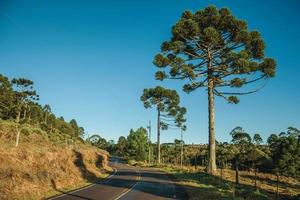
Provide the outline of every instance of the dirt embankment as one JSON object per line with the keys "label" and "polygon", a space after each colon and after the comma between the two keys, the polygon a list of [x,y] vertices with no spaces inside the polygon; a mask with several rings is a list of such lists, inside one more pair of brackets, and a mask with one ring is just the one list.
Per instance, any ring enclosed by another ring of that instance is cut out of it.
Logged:
{"label": "dirt embankment", "polygon": [[15,147],[14,137],[11,136],[16,134],[13,128],[9,129],[9,124],[0,122],[0,199],[41,199],[51,195],[59,193],[66,190],[82,186],[96,181],[100,178],[104,178],[110,170],[107,164],[108,154],[107,152],[82,143],[78,141],[71,144],[64,142],[53,142],[42,134],[37,133],[33,130],[28,134],[21,133],[19,146]]}

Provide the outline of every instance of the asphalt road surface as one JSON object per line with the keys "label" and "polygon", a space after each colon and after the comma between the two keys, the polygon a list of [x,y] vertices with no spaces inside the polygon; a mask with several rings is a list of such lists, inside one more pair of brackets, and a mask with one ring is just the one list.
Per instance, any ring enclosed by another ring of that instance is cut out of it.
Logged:
{"label": "asphalt road surface", "polygon": [[167,175],[162,172],[151,169],[143,169],[126,165],[116,158],[112,158],[110,164],[115,170],[115,171],[111,176],[104,180],[98,183],[55,197],[49,199],[54,200],[120,200],[152,200],[175,199],[188,199],[186,193],[182,187],[176,185],[171,181]]}

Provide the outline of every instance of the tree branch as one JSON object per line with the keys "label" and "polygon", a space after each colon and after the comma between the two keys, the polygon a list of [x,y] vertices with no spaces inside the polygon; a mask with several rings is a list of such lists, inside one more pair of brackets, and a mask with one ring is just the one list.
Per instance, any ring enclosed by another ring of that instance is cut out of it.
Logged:
{"label": "tree branch", "polygon": [[257,89],[252,91],[246,92],[217,92],[221,95],[245,95],[254,93],[260,90],[265,87],[268,81],[268,79],[266,79],[265,83],[260,87]]}

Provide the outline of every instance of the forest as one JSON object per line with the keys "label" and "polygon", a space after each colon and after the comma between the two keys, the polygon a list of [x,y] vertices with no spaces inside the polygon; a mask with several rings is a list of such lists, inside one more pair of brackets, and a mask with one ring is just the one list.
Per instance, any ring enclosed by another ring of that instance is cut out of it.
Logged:
{"label": "forest", "polygon": [[[300,130],[293,127],[288,127],[286,132],[282,132],[277,134],[271,134],[265,142],[261,138],[260,134],[255,134],[251,137],[242,127],[236,127],[229,133],[232,137],[232,140],[228,142],[220,142],[216,141],[217,145],[217,158],[218,168],[224,169],[229,168],[236,170],[256,170],[260,172],[277,174],[300,179]],[[147,137],[147,130],[141,126],[139,129],[135,130],[132,129],[127,137],[120,136],[116,144],[112,141],[107,141],[99,136],[93,136],[89,138],[92,144],[119,156],[138,161],[149,162],[149,154],[151,163],[156,163],[156,144],[150,143]],[[168,164],[180,166],[180,162],[181,146],[183,149],[183,165],[195,167],[199,166],[206,167],[208,156],[207,145],[191,144],[186,144],[179,139],[175,139],[174,143],[162,143],[161,149],[162,164]]]}
{"label": "forest", "polygon": [[50,105],[39,105],[39,96],[34,87],[34,82],[31,80],[23,78],[16,78],[10,79],[4,75],[0,74],[0,119],[5,120],[13,121],[19,124],[29,124],[42,129],[51,135],[57,137],[56,140],[60,140],[67,139],[71,141],[74,140],[81,139],[84,134],[84,128],[78,125],[75,119],[70,120],[70,122],[65,121],[63,117],[57,117],[51,110]]}

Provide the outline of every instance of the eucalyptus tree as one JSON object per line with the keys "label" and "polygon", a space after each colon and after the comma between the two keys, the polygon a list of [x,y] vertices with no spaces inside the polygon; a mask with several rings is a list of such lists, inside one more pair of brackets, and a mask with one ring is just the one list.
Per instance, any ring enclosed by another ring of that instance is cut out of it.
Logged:
{"label": "eucalyptus tree", "polygon": [[176,91],[170,89],[166,89],[160,86],[154,88],[144,89],[143,93],[140,99],[143,103],[146,109],[150,108],[155,107],[157,111],[157,162],[159,163],[161,162],[160,155],[160,130],[166,130],[169,128],[176,128],[185,127],[184,124],[185,120],[184,116],[186,112],[186,108],[180,106],[180,98]]}
{"label": "eucalyptus tree", "polygon": [[[209,137],[209,159],[207,171],[212,174],[216,174],[215,131],[215,104],[214,99],[216,95],[231,103],[239,103],[237,96],[256,92],[266,84],[267,80],[275,75],[276,67],[276,63],[274,59],[270,58],[266,58],[264,52],[265,48],[265,44],[259,32],[257,31],[249,31],[247,25],[246,21],[235,18],[227,8],[218,9],[214,6],[210,6],[194,13],[190,11],[185,11],[179,20],[172,28],[172,36],[170,40],[162,43],[161,48],[161,53],[156,55],[153,62],[159,69],[155,75],[157,80],[171,79],[186,80],[182,90],[188,93],[200,88],[206,88],[208,97]],[[256,88],[251,87],[249,91],[241,91],[240,87],[262,80],[262,85]],[[234,89],[232,92],[227,89]]]}
{"label": "eucalyptus tree", "polygon": [[263,140],[260,135],[261,134],[254,134],[253,139],[253,143],[256,145],[260,145],[263,141]]}
{"label": "eucalyptus tree", "polygon": [[47,124],[47,122],[49,114],[51,114],[51,109],[50,105],[46,104],[47,105],[44,105],[43,110],[44,114],[45,112],[44,123]]}

